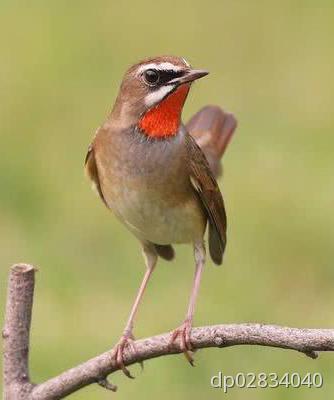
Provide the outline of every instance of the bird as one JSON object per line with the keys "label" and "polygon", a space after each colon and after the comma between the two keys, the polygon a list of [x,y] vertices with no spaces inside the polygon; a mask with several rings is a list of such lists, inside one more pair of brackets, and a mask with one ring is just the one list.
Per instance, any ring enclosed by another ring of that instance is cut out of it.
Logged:
{"label": "bird", "polygon": [[183,107],[193,82],[207,75],[209,71],[193,68],[182,56],[159,56],[145,59],[133,65],[126,71],[113,107],[103,123],[97,130],[88,150],[85,161],[85,170],[94,188],[106,206],[138,240],[141,246],[146,268],[143,278],[122,335],[114,350],[114,360],[128,377],[133,377],[124,364],[124,353],[127,348],[135,351],[133,330],[135,317],[146,287],[156,266],[159,257],[170,262],[175,256],[174,244],[188,243],[193,245],[195,270],[191,293],[185,319],[170,335],[170,346],[179,340],[180,346],[188,361],[193,365],[191,333],[196,300],[206,259],[205,232],[208,225],[208,243],[210,256],[215,264],[221,265],[226,244],[226,215],[223,197],[216,180],[221,172],[220,160],[237,126],[237,121],[233,114],[222,110],[219,106],[207,105],[196,113],[185,126],[182,122],[181,116]]}

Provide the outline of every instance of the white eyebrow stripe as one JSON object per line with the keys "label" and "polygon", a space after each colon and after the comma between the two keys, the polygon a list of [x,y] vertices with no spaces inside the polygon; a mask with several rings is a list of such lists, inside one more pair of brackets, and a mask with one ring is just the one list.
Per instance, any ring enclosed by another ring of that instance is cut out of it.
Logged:
{"label": "white eyebrow stripe", "polygon": [[184,58],[182,58],[182,59],[188,68],[190,68],[190,65],[188,61]]}
{"label": "white eyebrow stripe", "polygon": [[149,107],[153,106],[155,104],[160,102],[169,92],[173,90],[174,86],[175,85],[165,85],[167,86],[163,86],[159,89],[146,95],[145,100],[145,104]]}
{"label": "white eyebrow stripe", "polygon": [[137,72],[139,74],[149,69],[168,70],[178,71],[182,70],[182,67],[178,66],[175,65],[169,62],[164,62],[160,63],[155,63],[145,64],[139,67]]}

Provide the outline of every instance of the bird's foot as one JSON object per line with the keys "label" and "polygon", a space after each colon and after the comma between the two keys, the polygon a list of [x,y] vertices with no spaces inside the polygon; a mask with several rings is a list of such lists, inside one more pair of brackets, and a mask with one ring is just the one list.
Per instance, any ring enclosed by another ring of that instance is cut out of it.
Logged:
{"label": "bird's foot", "polygon": [[137,352],[134,342],[135,338],[131,332],[129,333],[124,333],[114,349],[113,358],[116,363],[117,367],[122,370],[125,375],[129,378],[134,379],[134,377],[130,372],[125,366],[124,361],[124,351],[128,349],[133,353],[136,354]]}
{"label": "bird's foot", "polygon": [[186,319],[182,324],[181,326],[172,331],[171,336],[169,343],[171,345],[175,342],[178,337],[180,337],[181,343],[180,342],[181,349],[183,352],[188,362],[193,366],[194,366],[194,360],[191,353],[193,349],[190,338],[191,331],[192,327],[192,323],[190,320]]}

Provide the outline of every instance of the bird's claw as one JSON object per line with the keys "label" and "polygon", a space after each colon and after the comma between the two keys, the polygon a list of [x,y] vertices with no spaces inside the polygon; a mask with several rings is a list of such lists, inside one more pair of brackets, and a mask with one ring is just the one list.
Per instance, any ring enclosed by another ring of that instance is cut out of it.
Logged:
{"label": "bird's claw", "polygon": [[134,354],[138,353],[137,352],[134,342],[135,339],[132,334],[123,334],[123,335],[116,346],[113,354],[113,358],[115,361],[118,368],[121,369],[126,376],[131,379],[134,379],[134,377],[130,372],[125,366],[124,361],[124,352],[127,348],[128,349]]}
{"label": "bird's claw", "polygon": [[187,320],[185,320],[181,326],[177,328],[171,333],[171,337],[168,345],[172,345],[176,340],[179,336],[181,341],[180,346],[188,362],[193,366],[194,366],[194,360],[191,354],[193,350],[193,348],[191,342],[190,337],[192,326],[191,321]]}

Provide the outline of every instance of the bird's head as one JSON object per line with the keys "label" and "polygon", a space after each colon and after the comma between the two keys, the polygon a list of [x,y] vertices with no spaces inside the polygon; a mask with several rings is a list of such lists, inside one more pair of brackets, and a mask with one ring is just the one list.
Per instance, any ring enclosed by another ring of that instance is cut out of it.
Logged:
{"label": "bird's head", "polygon": [[144,60],[133,66],[127,71],[123,79],[119,93],[115,104],[114,111],[120,119],[125,119],[121,122],[136,125],[139,130],[150,137],[159,138],[175,135],[178,132],[181,120],[181,113],[192,82],[208,74],[208,72],[203,70],[194,70],[182,57],[168,56],[162,56]]}

